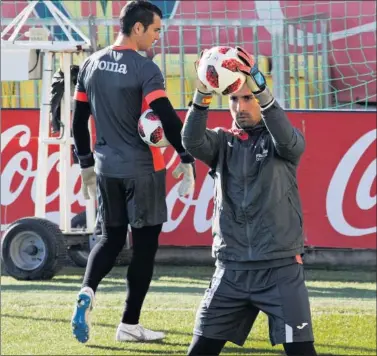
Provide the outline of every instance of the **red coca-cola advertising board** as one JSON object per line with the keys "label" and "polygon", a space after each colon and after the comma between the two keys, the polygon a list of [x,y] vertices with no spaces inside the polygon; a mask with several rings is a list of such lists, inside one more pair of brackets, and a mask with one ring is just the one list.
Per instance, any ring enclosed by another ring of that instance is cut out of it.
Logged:
{"label": "red coca-cola advertising board", "polygon": [[[293,125],[302,130],[306,138],[306,150],[302,158],[298,174],[299,186],[303,203],[306,245],[320,247],[353,248],[376,248],[376,141],[377,133],[375,112],[357,112],[289,111],[288,115]],[[35,187],[36,182],[39,114],[39,110],[3,110],[1,121],[1,230],[16,219],[34,215]],[[201,162],[197,163],[197,178],[195,194],[192,199],[180,198],[177,193],[179,181],[173,180],[171,173],[178,161],[173,149],[169,147],[163,152],[168,167],[167,190],[168,220],[164,225],[161,240],[161,245],[190,246],[211,246],[211,220],[213,204],[213,180],[208,174],[208,168]],[[59,211],[58,170],[59,157],[56,146],[49,149],[47,203],[46,210],[48,219],[58,222]],[[71,203],[72,216],[84,210],[85,202],[80,191],[80,175],[78,165],[71,165],[68,199]],[[208,127],[228,127],[232,124],[228,111],[212,110],[209,115]],[[184,118],[185,112],[181,110],[180,115]]]}

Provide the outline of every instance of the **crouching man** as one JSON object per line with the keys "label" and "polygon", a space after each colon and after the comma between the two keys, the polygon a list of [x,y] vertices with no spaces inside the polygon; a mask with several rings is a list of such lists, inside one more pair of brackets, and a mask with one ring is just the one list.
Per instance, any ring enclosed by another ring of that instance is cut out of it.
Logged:
{"label": "crouching man", "polygon": [[303,135],[291,125],[284,111],[276,101],[268,88],[264,77],[255,64],[252,56],[237,46],[239,58],[244,62],[237,68],[247,76],[247,80],[241,90],[229,96],[229,109],[234,122],[229,132],[222,129],[206,129],[208,110],[212,95],[200,80],[184,124],[182,135],[183,145],[191,155],[205,163],[211,168],[215,183],[213,225],[213,256],[216,260],[216,269],[197,313],[193,339],[188,351],[188,355],[219,355],[227,341],[243,345],[260,311],[268,314],[271,345],[282,344],[288,356],[316,356],[308,292],[305,284],[303,262],[304,245],[302,211],[296,176],[300,158],[304,151],[305,143]]}

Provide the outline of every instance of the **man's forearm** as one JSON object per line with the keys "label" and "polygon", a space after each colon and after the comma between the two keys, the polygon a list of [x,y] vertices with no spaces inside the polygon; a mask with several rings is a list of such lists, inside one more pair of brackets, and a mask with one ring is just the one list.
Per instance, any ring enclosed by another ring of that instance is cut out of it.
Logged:
{"label": "man's forearm", "polygon": [[[289,145],[292,138],[293,128],[284,111],[274,98],[267,106],[263,107],[261,102],[260,102],[262,110],[263,119],[267,128],[277,144],[282,145]],[[267,93],[263,93],[255,95],[258,100],[258,96],[262,95],[267,96]],[[265,91],[270,91],[267,87]]]}
{"label": "man's forearm", "polygon": [[90,138],[90,134],[88,126],[88,123],[90,115],[90,108],[88,103],[75,100],[74,99],[73,117],[72,128],[72,132],[76,154],[79,160],[81,168],[86,168],[94,165],[94,160],[93,155],[91,151]]}
{"label": "man's forearm", "polygon": [[183,154],[186,151],[182,145],[181,132],[183,124],[172,106],[168,98],[162,97],[151,102],[150,105],[151,109],[159,116],[167,139],[174,148],[179,154]]}
{"label": "man's forearm", "polygon": [[302,134],[296,129],[293,126],[289,120],[285,112],[273,97],[269,89],[267,88],[261,93],[255,95],[259,102],[262,109],[263,119],[267,128],[274,140],[276,148],[281,152],[283,156],[288,156],[291,158],[292,155],[296,157],[300,156],[304,150],[305,143]]}
{"label": "man's forearm", "polygon": [[182,131],[182,137],[183,145],[191,155],[212,167],[213,166],[217,156],[219,148],[219,142],[218,135],[215,131],[207,129],[208,107],[198,105],[198,96],[196,92],[194,98],[194,102],[188,111]]}
{"label": "man's forearm", "polygon": [[205,139],[205,135],[207,123],[208,115],[208,110],[200,110],[194,106],[191,106],[187,113],[185,122],[182,131],[182,138],[183,144],[186,149],[193,149],[197,148],[202,145]]}

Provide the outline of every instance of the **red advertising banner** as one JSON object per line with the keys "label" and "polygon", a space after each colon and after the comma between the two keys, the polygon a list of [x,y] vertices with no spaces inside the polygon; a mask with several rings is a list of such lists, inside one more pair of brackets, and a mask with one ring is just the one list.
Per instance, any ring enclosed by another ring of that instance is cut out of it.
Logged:
{"label": "red advertising banner", "polygon": [[[320,247],[353,248],[376,248],[376,147],[377,130],[375,112],[358,112],[290,111],[288,115],[293,125],[301,129],[306,138],[306,149],[299,168],[298,179],[303,204],[306,245]],[[39,114],[39,110],[3,110],[1,121],[1,230],[5,229],[8,224],[22,217],[34,215],[35,187],[36,182]],[[213,180],[208,174],[208,168],[201,162],[197,162],[197,178],[195,194],[191,199],[178,197],[177,191],[179,182],[172,178],[171,173],[178,161],[173,149],[169,147],[163,151],[168,168],[167,189],[168,221],[164,225],[161,240],[161,245],[192,246],[204,246],[211,245],[211,220],[213,204]],[[49,219],[58,223],[59,208],[58,171],[59,155],[55,146],[49,149],[47,200],[46,212]],[[80,175],[78,165],[71,165],[68,199],[71,203],[72,216],[84,210],[85,202],[80,191]],[[212,110],[208,122],[209,127],[231,127],[231,119],[228,111]],[[185,111],[179,113],[184,119]]]}

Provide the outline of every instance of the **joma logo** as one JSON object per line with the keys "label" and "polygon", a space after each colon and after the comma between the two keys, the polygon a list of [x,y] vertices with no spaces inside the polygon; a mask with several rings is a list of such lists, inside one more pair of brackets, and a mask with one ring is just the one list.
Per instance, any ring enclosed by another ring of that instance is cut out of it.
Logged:
{"label": "joma logo", "polygon": [[95,69],[99,68],[97,69],[104,71],[114,72],[123,74],[127,74],[127,68],[126,64],[120,64],[115,62],[101,61],[96,61],[95,64]]}

